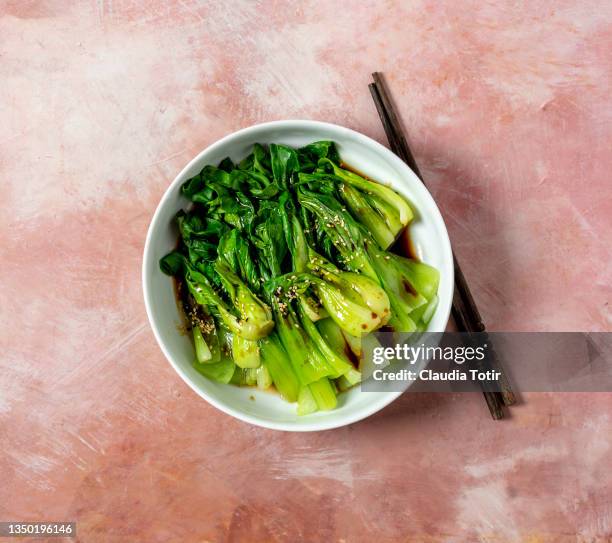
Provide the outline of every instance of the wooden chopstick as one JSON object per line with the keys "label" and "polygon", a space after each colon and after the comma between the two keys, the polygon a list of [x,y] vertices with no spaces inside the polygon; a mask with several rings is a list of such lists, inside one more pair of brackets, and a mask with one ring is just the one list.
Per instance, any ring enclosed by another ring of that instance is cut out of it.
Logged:
{"label": "wooden chopstick", "polygon": [[[400,157],[415,173],[424,184],[423,177],[406,140],[401,124],[393,106],[381,73],[376,72],[372,74],[374,82],[369,84],[369,88],[392,151]],[[460,266],[453,253],[453,260],[455,280],[455,288],[453,297],[452,314],[459,331],[470,334],[486,334],[486,329]],[[492,392],[483,388],[483,393],[488,407],[493,418],[497,420],[504,418],[503,405],[509,406],[516,403],[516,399],[501,365],[495,354],[494,350],[490,345],[486,363],[501,373],[500,384],[501,392]]]}

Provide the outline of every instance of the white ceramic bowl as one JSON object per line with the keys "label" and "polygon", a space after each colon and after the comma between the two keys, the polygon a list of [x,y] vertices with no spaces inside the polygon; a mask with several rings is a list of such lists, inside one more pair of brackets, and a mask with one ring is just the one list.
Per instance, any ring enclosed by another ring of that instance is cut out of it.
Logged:
{"label": "white ceramic bowl", "polygon": [[158,260],[175,247],[178,233],[173,220],[178,210],[187,207],[189,203],[180,193],[181,185],[208,164],[216,164],[228,155],[235,160],[243,159],[251,150],[254,143],[281,143],[296,147],[320,140],[336,141],[341,156],[348,164],[372,178],[390,185],[407,198],[415,212],[415,218],[410,227],[410,235],[419,258],[440,270],[439,304],[428,329],[434,332],[444,331],[449,317],[454,283],[451,247],[443,219],[432,197],[414,173],[400,159],[381,144],[353,130],[327,123],[297,120],[290,120],[259,124],[230,134],[204,150],[183,169],[168,188],[157,208],[149,227],[144,250],[142,277],[146,310],[155,336],[163,352],[176,371],[193,390],[218,409],[241,420],[267,428],[290,431],[311,431],[335,428],[358,421],[378,411],[398,397],[402,392],[363,392],[357,387],[339,396],[338,407],[334,410],[297,417],[294,404],[285,403],[277,394],[216,383],[205,378],[192,367],[194,352],[190,339],[178,331],[182,321],[175,298],[172,279],[160,272]]}

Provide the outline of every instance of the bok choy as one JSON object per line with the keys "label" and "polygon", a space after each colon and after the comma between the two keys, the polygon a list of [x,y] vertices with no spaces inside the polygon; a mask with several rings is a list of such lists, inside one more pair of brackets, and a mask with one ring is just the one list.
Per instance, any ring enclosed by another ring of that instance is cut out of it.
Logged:
{"label": "bok choy", "polygon": [[182,194],[192,203],[188,210],[180,211],[175,218],[179,234],[178,247],[160,260],[161,271],[174,277],[194,347],[194,368],[208,378],[219,382],[265,389],[274,387],[287,402],[297,402],[297,414],[304,415],[337,407],[337,394],[361,382],[360,360],[362,339],[384,326],[404,332],[424,330],[436,309],[439,272],[426,264],[397,254],[390,248],[415,217],[409,203],[393,189],[346,168],[333,141],[321,141],[296,149],[281,144],[255,145],[247,157],[236,163],[227,157],[216,166],[209,165],[182,185]]}

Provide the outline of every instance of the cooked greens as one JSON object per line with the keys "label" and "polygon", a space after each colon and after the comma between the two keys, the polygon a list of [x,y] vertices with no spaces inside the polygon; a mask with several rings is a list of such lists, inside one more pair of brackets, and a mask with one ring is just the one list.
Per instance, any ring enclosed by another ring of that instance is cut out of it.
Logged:
{"label": "cooked greens", "polygon": [[439,271],[425,264],[388,251],[414,216],[408,203],[392,189],[344,168],[334,142],[319,141],[298,149],[279,144],[255,145],[250,155],[237,164],[227,157],[217,167],[209,165],[182,185],[182,194],[193,203],[189,211],[180,211],[175,218],[180,235],[177,249],[160,260],[161,271],[176,277],[187,320],[192,331],[195,355],[194,368],[211,380],[239,385],[250,385],[265,389],[273,385],[285,400],[296,403],[299,416],[336,407],[338,393],[360,382],[361,373],[354,363],[361,355],[361,337],[385,326],[404,332],[424,330],[436,309]]}

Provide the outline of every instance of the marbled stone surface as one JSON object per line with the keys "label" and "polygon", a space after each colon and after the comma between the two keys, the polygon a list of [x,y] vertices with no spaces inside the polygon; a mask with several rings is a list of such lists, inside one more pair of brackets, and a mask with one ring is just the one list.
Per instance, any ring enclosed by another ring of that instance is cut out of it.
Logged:
{"label": "marbled stone surface", "polygon": [[319,119],[345,125],[385,142],[367,87],[370,71],[385,72],[419,163],[447,222],[453,244],[488,325],[493,330],[611,330],[612,141],[612,3],[604,1],[445,1],[367,2],[83,1],[5,0],[0,3],[0,131],[1,227],[0,306],[0,520],[76,520],[80,542],[320,541],[325,542],[592,542],[612,539],[612,394],[528,394],[509,420],[492,422],[480,395],[406,395],[376,416],[347,428],[317,434],[289,435],[248,426],[216,411],[187,388],[160,353],[146,320],[140,284],[140,261],[148,222],[166,186],[191,157],[221,136],[254,123],[283,118]]}

